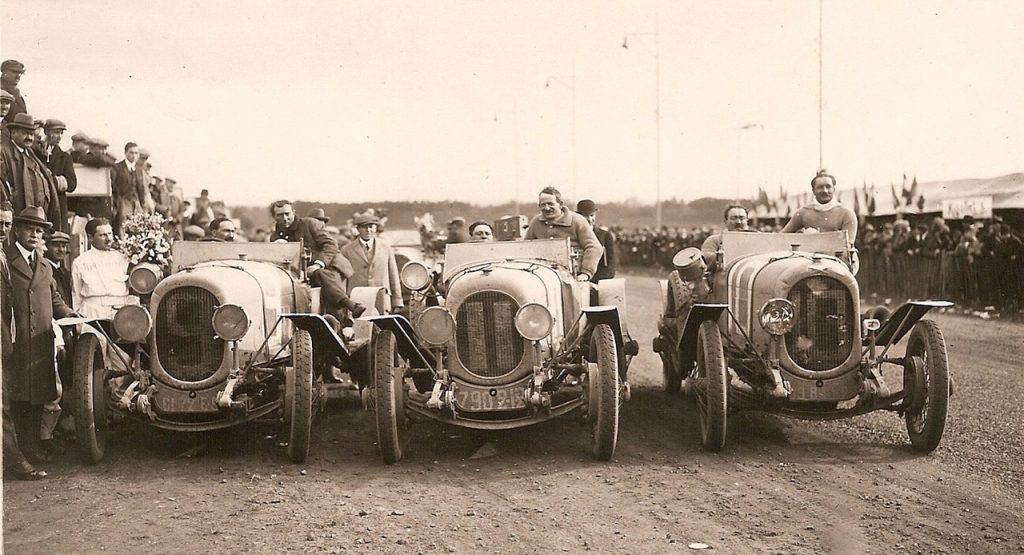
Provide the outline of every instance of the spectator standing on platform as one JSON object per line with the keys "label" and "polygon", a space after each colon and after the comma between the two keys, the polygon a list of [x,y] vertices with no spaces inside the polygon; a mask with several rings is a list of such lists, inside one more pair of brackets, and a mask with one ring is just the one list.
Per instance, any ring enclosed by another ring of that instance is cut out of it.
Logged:
{"label": "spectator standing on platform", "polygon": [[[13,105],[14,97],[10,93],[5,90],[0,90],[0,119],[4,119],[11,109]],[[0,136],[4,140],[6,140],[9,134],[8,128],[4,124],[0,130]]]}
{"label": "spectator standing on platform", "polygon": [[57,191],[61,222],[67,221],[68,204],[67,199],[67,193],[74,192],[77,187],[77,179],[74,168],[74,162],[70,154],[62,150],[60,146],[61,137],[66,128],[65,124],[61,121],[56,119],[47,119],[44,125],[46,140],[44,152],[44,161],[56,180]]}
{"label": "spectator standing on platform", "polygon": [[124,146],[125,158],[114,165],[112,173],[112,184],[114,211],[115,215],[114,226],[115,232],[119,232],[124,221],[133,215],[146,212],[145,199],[149,198],[149,189],[146,174],[138,164],[139,154],[139,146],[133,142],[129,142]]}
{"label": "spectator standing on platform", "polygon": [[599,210],[593,200],[585,199],[578,202],[576,211],[587,220],[603,248],[603,253],[592,281],[597,282],[603,279],[611,279],[615,277],[617,264],[615,243],[617,238],[614,233],[605,227],[596,225],[596,215]]}
{"label": "spectator standing on platform", "polygon": [[590,281],[596,274],[596,269],[602,255],[602,248],[587,219],[565,207],[560,192],[553,187],[546,187],[539,193],[538,200],[539,214],[532,219],[523,238],[527,240],[536,239],[569,238],[571,245],[582,252],[576,278],[579,281]]}
{"label": "spectator standing on platform", "polygon": [[89,147],[88,143],[89,137],[83,133],[78,132],[72,135],[72,149],[69,153],[74,163],[81,163],[84,156],[88,153]]}
{"label": "spectator standing on platform", "polygon": [[61,219],[56,182],[51,172],[33,151],[35,126],[31,115],[22,113],[17,115],[6,127],[11,133],[4,138],[0,155],[0,177],[3,181],[3,200],[10,200],[16,214],[28,206],[36,206],[41,208],[49,221],[62,230],[66,230],[68,223]]}
{"label": "spectator standing on platform", "polygon": [[25,66],[21,63],[15,60],[4,60],[0,66],[0,88],[10,94],[13,98],[11,107],[7,114],[4,115],[3,122],[8,123],[12,122],[15,116],[19,114],[27,113],[27,107],[26,102],[19,89],[20,80],[25,71]]}
{"label": "spectator standing on platform", "polygon": [[53,278],[50,264],[43,261],[37,251],[43,240],[44,231],[52,227],[41,207],[31,206],[22,210],[14,219],[15,242],[6,247],[5,252],[10,272],[16,348],[11,357],[11,364],[5,364],[5,388],[9,388],[11,411],[19,446],[29,462],[36,464],[50,461],[51,457],[41,451],[40,437],[44,404],[52,402],[58,395],[54,358],[55,348],[52,320],[69,316],[74,312],[61,298]]}
{"label": "spectator standing on platform", "polygon": [[87,153],[81,156],[80,163],[87,166],[97,168],[111,167],[115,165],[116,161],[106,150],[109,145],[107,141],[101,138],[89,137],[86,141],[89,149]]}
{"label": "spectator standing on platform", "polygon": [[138,298],[129,294],[127,283],[129,260],[121,253],[112,249],[114,236],[110,222],[104,218],[95,218],[87,223],[85,227],[91,248],[78,256],[72,264],[72,294],[76,310],[85,317],[113,319],[114,307],[127,304],[138,304]]}

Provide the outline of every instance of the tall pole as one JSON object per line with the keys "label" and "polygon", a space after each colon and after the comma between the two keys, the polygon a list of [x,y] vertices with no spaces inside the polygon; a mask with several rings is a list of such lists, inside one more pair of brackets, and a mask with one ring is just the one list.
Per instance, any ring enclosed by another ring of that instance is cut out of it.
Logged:
{"label": "tall pole", "polygon": [[661,141],[660,108],[660,49],[658,12],[656,7],[655,51],[655,97],[656,102],[655,107],[656,139],[656,228],[661,230],[662,222],[661,187],[660,181],[661,175]]}
{"label": "tall pole", "polygon": [[822,31],[823,23],[823,4],[824,0],[819,0],[819,43],[818,47],[819,61],[819,154],[819,162],[818,169],[823,169],[823,50],[823,35]]}
{"label": "tall pole", "polygon": [[520,204],[519,159],[519,147],[518,112],[517,101],[514,101],[513,123],[514,137],[514,147],[513,151],[514,161],[514,209],[513,216],[520,216]]}
{"label": "tall pole", "polygon": [[571,143],[573,160],[572,173],[573,193],[572,197],[574,201],[578,201],[577,190],[577,96],[576,69],[576,59],[574,56],[573,61],[573,68],[571,77],[572,87],[572,139]]}

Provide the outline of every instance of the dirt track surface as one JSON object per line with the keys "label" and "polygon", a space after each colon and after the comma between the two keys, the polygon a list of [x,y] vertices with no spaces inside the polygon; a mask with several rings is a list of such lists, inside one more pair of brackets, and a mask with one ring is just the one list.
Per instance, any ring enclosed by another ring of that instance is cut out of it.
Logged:
{"label": "dirt track surface", "polygon": [[6,553],[156,552],[160,553],[235,552],[527,553],[576,552],[684,553],[692,542],[703,542],[719,553],[1017,553],[1024,549],[1024,487],[1020,473],[1023,458],[1024,326],[936,314],[946,337],[956,385],[944,440],[936,452],[923,457],[910,449],[902,420],[892,413],[878,413],[845,421],[821,423],[795,421],[762,414],[743,414],[730,418],[728,447],[721,454],[702,451],[691,403],[661,391],[661,364],[650,348],[659,307],[657,281],[646,277],[628,281],[629,324],[643,351],[630,368],[634,399],[624,406],[618,449],[612,463],[591,460],[585,430],[575,421],[560,421],[506,433],[479,433],[433,424],[421,424],[404,461],[387,468],[379,461],[373,419],[356,400],[332,402],[316,422],[310,459],[304,466],[287,463],[281,430],[264,425],[208,435],[164,434],[134,424],[117,429],[104,462],[85,468],[66,455],[45,482],[4,482],[4,545]]}

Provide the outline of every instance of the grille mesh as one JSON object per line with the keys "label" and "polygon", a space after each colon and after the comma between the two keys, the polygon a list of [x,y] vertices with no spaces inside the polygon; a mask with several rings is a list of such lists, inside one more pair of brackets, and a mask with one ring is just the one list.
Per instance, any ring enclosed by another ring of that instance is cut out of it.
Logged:
{"label": "grille mesh", "polygon": [[197,382],[208,378],[214,374],[221,365],[224,351],[223,340],[216,337],[212,325],[212,315],[217,302],[215,296],[207,290],[192,285],[173,290],[162,298],[157,309],[156,328],[156,338],[159,361],[164,371],[172,377],[185,382]]}
{"label": "grille mesh", "polygon": [[785,336],[787,351],[796,363],[807,370],[820,371],[830,370],[839,366],[847,359],[854,345],[854,335],[857,318],[854,312],[853,301],[848,289],[840,282],[833,278],[816,276],[801,280],[791,289],[788,298],[796,306],[796,326]]}
{"label": "grille mesh", "polygon": [[483,291],[471,295],[459,306],[456,317],[456,331],[458,355],[464,367],[471,373],[481,377],[490,378],[502,376],[512,371],[522,360],[524,352],[523,340],[515,329],[514,318],[519,307],[517,302],[508,295],[492,291]]}

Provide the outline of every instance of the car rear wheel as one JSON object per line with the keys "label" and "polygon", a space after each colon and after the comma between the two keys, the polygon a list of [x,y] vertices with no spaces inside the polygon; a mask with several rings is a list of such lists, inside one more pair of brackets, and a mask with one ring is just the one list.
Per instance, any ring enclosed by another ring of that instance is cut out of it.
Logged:
{"label": "car rear wheel", "polygon": [[702,322],[698,330],[696,374],[693,383],[693,388],[700,426],[702,442],[706,450],[714,452],[722,449],[725,445],[727,425],[728,377],[722,343],[721,334],[716,322],[712,320]]}
{"label": "car rear wheel", "polygon": [[91,334],[83,334],[76,343],[73,373],[73,394],[71,398],[71,411],[75,420],[76,442],[80,457],[85,464],[95,464],[103,458],[108,437],[110,420],[108,412],[107,381],[107,372],[98,338]]}
{"label": "car rear wheel", "polygon": [[[946,346],[943,334],[936,323],[930,320],[922,320],[914,325],[909,337],[906,356],[918,357],[921,363],[918,367],[921,374],[916,380],[911,376],[907,376],[904,380],[909,400],[921,395],[918,406],[910,406],[905,413],[906,426],[913,447],[920,452],[928,453],[934,450],[940,442],[944,431],[950,388],[950,380]],[[906,387],[911,384],[911,388],[924,386],[920,393]]]}
{"label": "car rear wheel", "polygon": [[385,464],[392,464],[402,459],[408,433],[405,406],[406,385],[405,380],[406,368],[397,352],[395,335],[390,330],[378,330],[373,341],[373,362],[375,413],[379,448]]}
{"label": "car rear wheel", "polygon": [[287,420],[289,429],[288,456],[292,462],[299,463],[306,461],[309,449],[313,411],[313,362],[311,337],[308,331],[295,328],[292,339],[292,376],[286,380],[286,406],[290,415]]}
{"label": "car rear wheel", "polygon": [[617,438],[621,397],[620,392],[621,383],[617,366],[619,361],[614,335],[610,326],[606,324],[601,324],[595,327],[592,337],[597,355],[596,369],[592,366],[588,376],[589,384],[589,413],[592,441],[592,451],[597,460],[608,461],[613,457],[617,442]]}

